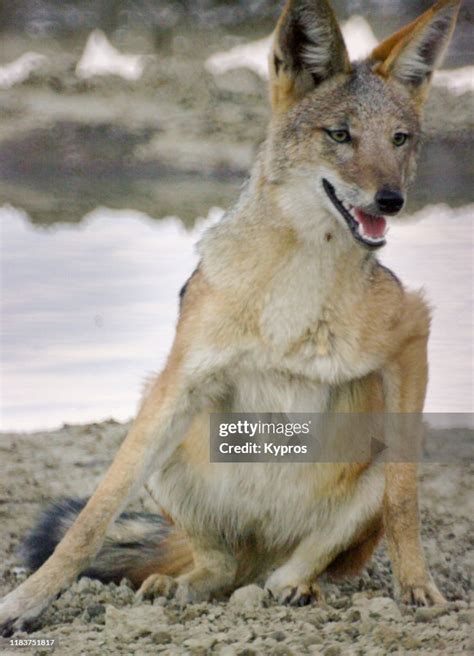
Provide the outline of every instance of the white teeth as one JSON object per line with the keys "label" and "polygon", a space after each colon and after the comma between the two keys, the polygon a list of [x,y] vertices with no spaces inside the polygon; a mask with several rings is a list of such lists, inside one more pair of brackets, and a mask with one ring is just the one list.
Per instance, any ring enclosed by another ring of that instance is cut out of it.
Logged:
{"label": "white teeth", "polygon": [[348,203],[346,204],[345,202],[338,198],[339,202],[343,205],[344,209],[351,215],[356,224],[354,227],[357,232],[363,240],[370,244],[377,245],[383,243],[386,235],[388,231],[388,226],[386,226],[383,235],[379,237],[374,237],[365,233],[363,222],[362,224],[357,217],[356,212],[356,208],[352,205]]}
{"label": "white teeth", "polygon": [[364,230],[361,231],[359,225],[358,233],[367,241],[373,243],[379,243],[383,241],[384,241],[385,236],[385,232],[383,236],[379,237],[373,237],[369,235],[366,234]]}
{"label": "white teeth", "polygon": [[358,222],[357,228],[358,234],[362,237],[367,241],[375,244],[384,241],[386,230],[385,230],[383,235],[380,237],[374,237],[370,235],[369,235],[365,232],[363,224],[359,223]]}
{"label": "white teeth", "polygon": [[366,239],[373,242],[379,242],[384,240],[389,230],[389,226],[386,226],[383,234],[379,237],[373,237],[365,233],[364,229],[362,224],[358,224],[358,233]]}
{"label": "white teeth", "polygon": [[376,238],[369,236],[364,233],[361,233],[361,236],[367,241],[373,243],[379,243],[384,240],[384,237]]}

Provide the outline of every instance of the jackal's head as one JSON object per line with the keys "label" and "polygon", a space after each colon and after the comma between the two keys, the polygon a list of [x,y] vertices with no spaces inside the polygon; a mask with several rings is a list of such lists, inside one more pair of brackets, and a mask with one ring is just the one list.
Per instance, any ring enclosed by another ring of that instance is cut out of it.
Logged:
{"label": "jackal's head", "polygon": [[396,215],[404,207],[407,185],[414,173],[420,138],[420,117],[433,71],[440,63],[454,27],[460,0],[439,0],[430,10],[383,42],[362,62],[350,63],[342,35],[334,15],[326,0],[289,0],[277,25],[270,60],[270,86],[273,116],[266,154],[267,177],[279,188],[283,203],[297,214],[310,216],[312,205],[324,206],[328,222],[338,226],[366,247],[377,248],[385,244],[386,216]]}

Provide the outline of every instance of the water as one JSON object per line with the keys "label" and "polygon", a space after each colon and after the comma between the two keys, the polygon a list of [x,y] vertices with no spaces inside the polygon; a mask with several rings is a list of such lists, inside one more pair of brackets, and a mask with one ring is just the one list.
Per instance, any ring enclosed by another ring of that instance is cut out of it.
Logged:
{"label": "water", "polygon": [[[202,220],[186,230],[180,219],[172,217],[157,221],[138,211],[97,208],[76,225],[57,224],[49,228],[34,226],[23,211],[5,205],[0,211],[2,276],[1,286],[2,346],[2,429],[28,430],[55,427],[65,423],[97,421],[111,416],[122,421],[134,415],[145,376],[161,368],[172,341],[177,315],[179,289],[197,264],[194,245],[205,224]],[[424,285],[428,299],[435,305],[430,349],[431,374],[426,408],[428,412],[472,412],[473,225],[474,204],[455,209],[436,204],[417,213],[411,221],[393,223],[382,259],[412,288]],[[219,210],[211,211],[211,221],[219,215]]]}
{"label": "water", "polygon": [[127,419],[133,414],[144,378],[161,365],[172,341],[179,289],[194,268],[196,259],[193,248],[196,231],[188,232],[177,218],[171,218],[156,222],[140,212],[99,209],[89,214],[79,227],[33,228],[22,211],[6,207],[0,211],[2,254],[2,426],[20,429],[56,426],[64,422],[80,422],[112,416],[118,419]]}
{"label": "water", "polygon": [[382,261],[396,272],[406,285],[412,288],[423,288],[433,310],[433,318],[429,349],[430,376],[425,411],[433,413],[464,413],[473,411],[473,320],[474,316],[473,285],[474,204],[451,210],[447,205],[428,206],[415,214],[411,222],[397,221],[389,233],[387,247],[382,253]]}

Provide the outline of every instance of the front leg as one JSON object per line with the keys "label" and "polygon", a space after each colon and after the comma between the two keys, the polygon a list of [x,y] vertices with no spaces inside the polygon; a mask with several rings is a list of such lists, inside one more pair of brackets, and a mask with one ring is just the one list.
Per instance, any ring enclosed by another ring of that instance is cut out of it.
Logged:
{"label": "front leg", "polygon": [[415,463],[386,463],[386,491],[384,501],[384,519],[389,551],[394,575],[395,591],[396,596],[404,603],[417,605],[442,604],[445,600],[432,579],[425,561],[420,535],[420,524],[417,493],[417,467]]}
{"label": "front leg", "polygon": [[[426,564],[421,543],[417,488],[418,484],[416,456],[418,451],[415,414],[404,418],[402,413],[422,413],[427,383],[427,342],[428,334],[427,329],[408,340],[383,373],[386,403],[386,410],[393,415],[388,421],[389,428],[387,438],[389,448],[396,443],[394,450],[395,458],[402,456],[408,452],[410,461],[406,462],[386,462],[385,470],[384,520],[389,552],[393,570],[396,596],[404,603],[420,605],[437,604],[446,602],[432,579]],[[397,436],[392,433],[398,431]]]}
{"label": "front leg", "polygon": [[193,308],[188,305],[181,317],[172,351],[164,371],[148,392],[134,423],[103,480],[49,559],[29,578],[0,602],[0,634],[8,635],[15,630],[28,627],[60,592],[74,581],[79,574],[86,569],[103,544],[107,529],[129,500],[140,488],[154,468],[162,467],[182,442],[194,415],[201,410],[206,401],[218,395],[225,363],[223,353],[219,360],[219,368],[207,355],[211,350],[209,331],[203,330],[199,303]]}
{"label": "front leg", "polygon": [[[152,392],[145,401],[129,433],[120,448],[105,477],[73,524],[48,560],[20,586],[0,601],[0,634],[8,635],[14,631],[28,628],[58,594],[73,582],[82,571],[87,568],[102,546],[108,527],[120,513],[134,493],[138,491],[154,467],[163,465],[183,438],[187,427],[198,407],[198,399],[194,386],[190,387],[183,377],[180,367],[175,370],[165,370]],[[205,381],[201,381],[201,390],[206,389]]]}

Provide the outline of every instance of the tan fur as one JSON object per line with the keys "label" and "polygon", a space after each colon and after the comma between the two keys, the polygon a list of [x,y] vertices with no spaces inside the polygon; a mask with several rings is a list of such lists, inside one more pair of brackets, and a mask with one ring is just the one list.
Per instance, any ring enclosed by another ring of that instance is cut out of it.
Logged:
{"label": "tan fur", "polygon": [[380,515],[374,519],[364,528],[359,537],[346,551],[341,552],[327,568],[327,573],[332,579],[339,580],[348,576],[353,576],[359,573],[371,557],[382,537],[384,532],[384,526],[382,516]]}
{"label": "tan fur", "polygon": [[372,53],[372,58],[377,61],[383,63],[379,73],[387,75],[396,56],[405,45],[408,44],[410,37],[414,31],[425,27],[436,14],[441,10],[452,7],[456,12],[459,10],[460,3],[455,0],[439,0],[423,14],[408,24],[386,39],[375,48]]}
{"label": "tan fur", "polygon": [[127,571],[127,577],[137,588],[152,575],[158,571],[167,576],[174,577],[191,570],[194,564],[192,550],[186,535],[181,531],[173,531],[169,537],[160,544],[160,549],[156,556],[156,559],[146,562],[142,567],[138,567]]}
{"label": "tan fur", "polygon": [[[378,62],[374,70],[379,74],[385,77],[392,75],[402,78],[408,74],[412,76],[412,84],[419,87],[416,93],[420,104],[425,101],[432,70],[441,59],[452,35],[460,4],[459,0],[439,0],[436,4],[414,21],[378,46],[372,53],[373,60]],[[423,63],[420,67],[419,57],[416,53],[416,48],[422,44],[429,45],[434,39],[436,43],[433,55],[434,59],[426,70],[427,76],[419,74],[423,71]],[[436,24],[436,20],[443,21],[450,27],[445,29],[442,40],[437,37],[436,31],[444,27],[442,23]],[[417,65],[420,70],[416,74]],[[401,65],[405,59],[405,66]]]}
{"label": "tan fur", "polygon": [[[236,585],[266,575],[266,586],[279,600],[297,603],[320,594],[315,581],[324,571],[351,572],[363,565],[380,538],[382,513],[398,592],[406,600],[424,603],[443,601],[425,566],[419,534],[415,463],[376,463],[369,454],[360,461],[346,462],[340,457],[350,444],[356,422],[344,413],[419,413],[423,407],[427,378],[426,347],[431,319],[421,294],[408,292],[352,235],[344,217],[324,190],[323,180],[329,181],[343,202],[373,214],[375,193],[386,185],[404,191],[413,174],[419,141],[421,100],[417,89],[398,75],[413,66],[419,83],[426,86],[430,62],[420,62],[417,47],[426,30],[433,49],[444,48],[455,19],[434,21],[456,3],[446,0],[378,49],[367,62],[351,66],[334,15],[325,0],[290,0],[279,22],[271,64],[272,121],[249,183],[237,205],[200,241],[200,266],[187,285],[172,351],[162,374],[149,385],[137,417],[106,476],[48,562],[0,603],[0,621],[8,628],[22,626],[40,611],[91,562],[101,546],[108,527],[143,482],[149,478],[156,497],[181,530],[170,537],[166,555],[132,573],[143,594],[174,594],[182,601],[201,599],[232,590]],[[220,410],[247,412],[339,412],[327,446],[327,462],[291,464],[272,463],[218,464],[208,462],[209,412]],[[327,131],[349,122],[351,144],[336,144]],[[389,444],[403,443],[404,436],[390,420],[382,429]],[[401,130],[411,134],[404,148],[395,148],[392,135]]]}

